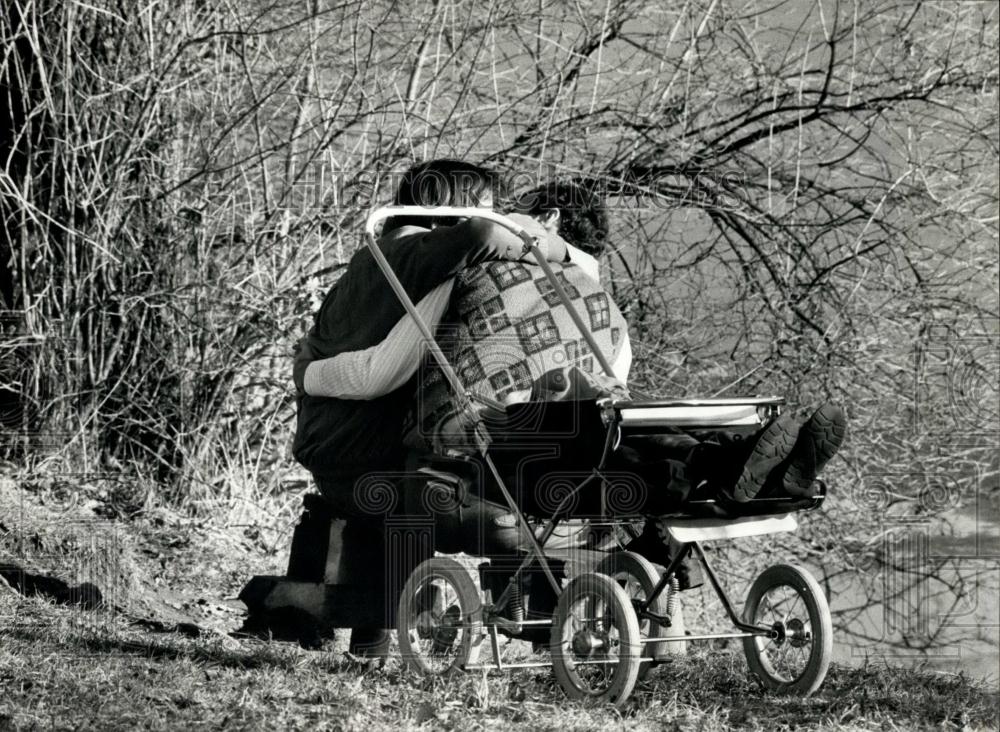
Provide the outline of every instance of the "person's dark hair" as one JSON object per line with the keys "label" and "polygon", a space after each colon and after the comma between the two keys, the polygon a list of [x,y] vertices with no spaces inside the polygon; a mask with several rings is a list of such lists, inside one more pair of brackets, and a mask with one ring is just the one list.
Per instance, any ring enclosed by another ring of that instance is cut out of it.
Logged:
{"label": "person's dark hair", "polygon": [[[477,206],[493,191],[497,181],[496,175],[491,171],[477,165],[454,159],[436,159],[415,165],[404,173],[393,199],[394,205],[445,206]],[[411,224],[427,227],[431,223],[439,225],[453,225],[457,220],[449,218],[428,219],[402,216],[387,219],[383,233]]]}
{"label": "person's dark hair", "polygon": [[602,199],[588,187],[573,182],[551,182],[519,195],[515,201],[515,210],[533,216],[540,216],[551,209],[558,209],[560,213],[558,232],[567,242],[595,257],[600,256],[606,247],[609,228],[606,210]]}

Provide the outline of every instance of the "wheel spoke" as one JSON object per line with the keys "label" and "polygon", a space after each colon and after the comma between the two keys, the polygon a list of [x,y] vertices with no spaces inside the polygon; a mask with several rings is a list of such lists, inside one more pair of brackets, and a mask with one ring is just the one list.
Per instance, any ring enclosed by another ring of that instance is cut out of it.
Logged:
{"label": "wheel spoke", "polygon": [[482,630],[477,613],[482,600],[467,570],[453,560],[436,556],[417,567],[404,587],[400,603],[399,628],[400,649],[407,665],[421,673],[435,675],[448,673],[474,660],[480,649],[470,641]]}
{"label": "wheel spoke", "polygon": [[797,566],[777,565],[767,569],[756,578],[749,592],[745,614],[752,622],[763,625],[766,618],[777,631],[776,638],[753,637],[744,639],[743,644],[751,672],[768,688],[776,691],[809,694],[815,691],[822,682],[828,669],[831,647],[832,630],[827,602],[821,588],[807,570]]}
{"label": "wheel spoke", "polygon": [[805,616],[808,617],[808,611],[801,596],[796,591],[788,615],[793,618],[799,618],[803,610],[805,611]]}
{"label": "wheel spoke", "polygon": [[762,598],[762,602],[767,604],[769,609],[770,617],[770,621],[774,622],[773,621],[775,617],[779,614],[774,606],[770,596],[770,593],[766,593]]}
{"label": "wheel spoke", "polygon": [[780,589],[781,591],[781,600],[779,604],[781,608],[781,622],[787,624],[789,615],[789,608],[792,603],[789,600],[787,593],[789,589],[787,585],[782,585]]}
{"label": "wheel spoke", "polygon": [[[802,634],[812,634],[807,620],[803,621],[800,614],[808,618],[808,610],[800,593],[795,587],[786,584],[782,584],[771,588],[761,596],[759,608],[763,611],[765,606],[769,621],[782,623],[786,637],[780,642],[764,638],[758,646],[761,654],[768,659],[775,674],[785,683],[792,683],[802,674],[808,663],[809,651],[805,644],[800,644]],[[799,631],[789,627],[797,620],[803,623],[803,629]],[[762,619],[764,612],[758,612],[757,620]]]}
{"label": "wheel spoke", "polygon": [[809,654],[807,650],[807,646],[802,645],[797,649],[799,653],[801,660],[801,667],[804,668],[808,664]]}
{"label": "wheel spoke", "polygon": [[[628,656],[623,642],[632,643],[632,635],[638,631],[634,618],[622,614],[631,610],[631,604],[626,602],[626,598],[634,589],[629,582],[621,583],[616,575],[593,574],[576,577],[564,590],[554,619],[557,637],[561,639],[561,652],[553,655],[554,672],[561,686],[575,698],[599,698],[619,702],[619,695],[630,690],[637,671],[637,662]],[[623,617],[632,624],[623,637],[621,625]],[[580,618],[581,610],[585,611],[586,617]]]}

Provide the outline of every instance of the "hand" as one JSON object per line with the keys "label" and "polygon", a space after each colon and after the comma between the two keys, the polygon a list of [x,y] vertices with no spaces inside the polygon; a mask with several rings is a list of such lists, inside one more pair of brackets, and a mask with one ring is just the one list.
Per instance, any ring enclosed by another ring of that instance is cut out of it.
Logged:
{"label": "hand", "polygon": [[548,236],[548,232],[545,226],[534,217],[517,212],[513,212],[505,215],[509,220],[523,228],[530,235],[538,239],[543,240]]}
{"label": "hand", "polygon": [[[550,231],[544,224],[533,217],[515,212],[506,215],[510,220],[523,228],[528,234],[536,239],[539,247],[547,260],[554,262],[565,262],[567,255],[566,242],[556,233]],[[526,257],[527,261],[533,261],[532,257]]]}

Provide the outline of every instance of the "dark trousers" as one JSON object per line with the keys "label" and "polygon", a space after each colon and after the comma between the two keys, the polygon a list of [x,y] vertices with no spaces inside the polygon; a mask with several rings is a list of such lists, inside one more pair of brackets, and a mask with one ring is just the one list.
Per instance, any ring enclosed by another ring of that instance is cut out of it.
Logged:
{"label": "dark trousers", "polygon": [[728,431],[697,433],[687,433],[678,430],[654,435],[626,435],[611,461],[611,469],[637,475],[650,492],[643,510],[648,513],[665,513],[675,510],[701,486],[704,493],[711,495],[735,484],[754,447],[757,432]]}
{"label": "dark trousers", "polygon": [[[394,626],[396,608],[403,585],[416,565],[433,555],[424,525],[416,525],[404,516],[399,477],[386,473],[354,473],[336,477],[314,476],[323,500],[323,508],[308,506],[302,520],[312,522],[318,529],[303,533],[313,538],[298,543],[312,545],[297,550],[293,540],[293,564],[297,555],[310,557],[297,566],[309,566],[313,575],[308,581],[323,581],[323,570],[316,578],[317,556],[321,556],[323,569],[333,563],[337,576],[335,583],[365,588],[370,599],[370,610],[352,627],[359,628],[389,628]],[[331,521],[342,520],[342,531],[329,532]],[[323,544],[326,536],[340,545]]]}

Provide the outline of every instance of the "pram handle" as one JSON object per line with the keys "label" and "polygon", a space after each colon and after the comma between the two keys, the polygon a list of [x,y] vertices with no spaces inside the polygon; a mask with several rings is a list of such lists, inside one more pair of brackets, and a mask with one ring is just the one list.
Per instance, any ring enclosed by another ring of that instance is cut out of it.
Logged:
{"label": "pram handle", "polygon": [[626,399],[605,398],[597,402],[606,421],[616,420],[624,427],[646,429],[664,426],[714,428],[762,424],[776,415],[785,402],[784,398],[775,396],[754,396],[750,397],[672,398],[638,401]]}
{"label": "pram handle", "polygon": [[659,399],[639,401],[617,399],[609,400],[612,407],[619,408],[640,409],[670,407],[752,406],[783,406],[786,401],[784,397],[774,396],[754,396],[750,397],[687,398]]}

